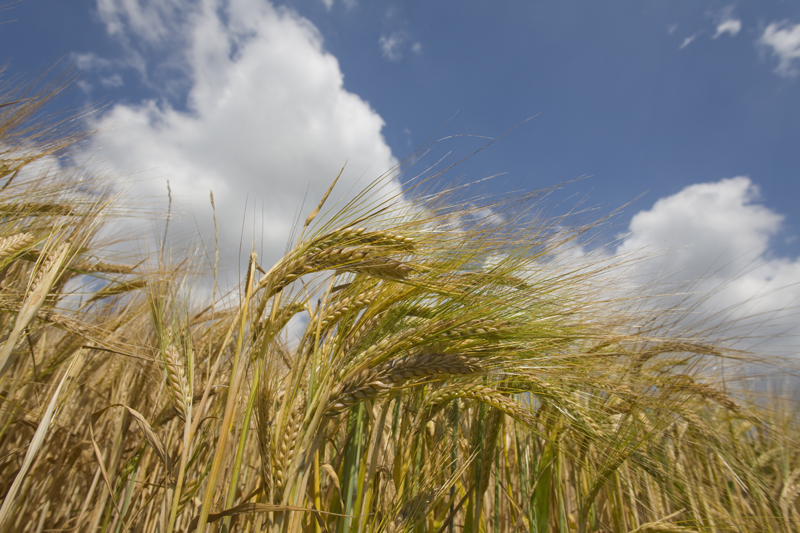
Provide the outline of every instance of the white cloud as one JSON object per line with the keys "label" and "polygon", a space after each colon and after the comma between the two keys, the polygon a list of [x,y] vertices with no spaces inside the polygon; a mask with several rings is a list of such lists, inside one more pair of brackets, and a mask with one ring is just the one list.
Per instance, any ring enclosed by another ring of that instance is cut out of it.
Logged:
{"label": "white cloud", "polygon": [[632,233],[620,247],[620,251],[630,251],[653,245],[682,246],[688,242],[692,245],[674,250],[665,261],[664,267],[669,270],[680,271],[690,279],[702,277],[705,269],[716,263],[723,265],[740,265],[742,261],[748,263],[764,254],[767,249],[769,236],[773,235],[779,228],[782,218],[762,205],[755,203],[758,198],[758,189],[748,178],[740,176],[715,182],[691,185],[674,195],[658,200],[652,209],[638,213],[631,219],[630,228]]}
{"label": "white cloud", "polygon": [[678,28],[678,24],[671,24],[667,26],[668,35],[672,35]]}
{"label": "white cloud", "polygon": [[773,55],[777,56],[779,63],[775,71],[780,75],[790,77],[798,74],[797,61],[800,60],[800,24],[792,25],[786,21],[783,22],[770,24],[764,31],[762,35],[758,40],[758,44],[771,48]]}
{"label": "white cloud", "polygon": [[735,36],[740,32],[742,25],[740,20],[730,18],[732,19],[727,19],[718,24],[715,35],[711,38],[716,39],[727,32],[731,37]]}
{"label": "white cloud", "polygon": [[714,18],[717,25],[716,32],[711,39],[716,39],[726,33],[733,37],[737,35],[741,31],[742,25],[741,21],[736,17],[734,15],[735,9],[735,5],[727,5],[717,12]]}
{"label": "white cloud", "polygon": [[329,11],[332,9],[334,2],[334,0],[321,0],[322,2],[325,6],[328,11]]}
{"label": "white cloud", "polygon": [[182,0],[141,0],[137,1],[123,0],[97,0],[97,7],[98,13],[109,34],[124,39],[133,34],[154,44],[169,38],[178,29],[181,22],[180,15],[186,12],[187,4]]}
{"label": "white cloud", "polygon": [[679,48],[681,50],[685,48],[695,40],[697,36],[697,34],[695,34],[688,37],[686,37],[682,43]]}
{"label": "white cloud", "polygon": [[88,70],[106,68],[110,67],[113,63],[109,60],[101,57],[94,53],[88,52],[90,53],[75,53],[71,55],[71,58],[77,68],[84,70]]}
{"label": "white cloud", "polygon": [[101,84],[105,87],[109,87],[114,88],[121,87],[124,83],[122,78],[120,74],[116,73],[110,76],[101,78]]}
{"label": "white cloud", "polygon": [[651,259],[640,264],[636,282],[655,280],[664,283],[667,291],[678,289],[687,282],[698,294],[700,311],[708,318],[720,313],[729,318],[741,320],[742,330],[768,338],[759,349],[798,353],[800,341],[783,333],[787,327],[797,334],[800,300],[800,258],[776,258],[770,252],[770,241],[780,228],[783,217],[760,203],[758,189],[749,178],[740,176],[715,182],[691,185],[676,194],[658,200],[651,209],[639,212],[631,220],[628,234],[617,249],[617,256],[640,254]]}
{"label": "white cloud", "polygon": [[381,49],[383,57],[391,61],[399,61],[402,57],[402,51],[408,36],[403,32],[396,31],[388,35],[381,35],[378,43]]}
{"label": "white cloud", "polygon": [[[263,242],[267,257],[261,261],[268,266],[283,253],[294,219],[304,220],[347,160],[347,167],[326,208],[353,187],[359,188],[397,164],[381,133],[384,121],[364,100],[343,88],[343,76],[336,58],[324,50],[321,37],[313,25],[289,9],[276,8],[262,0],[205,0],[201,3],[171,1],[172,11],[152,7],[156,2],[139,7],[125,0],[100,0],[98,5],[113,34],[134,43],[137,36],[151,44],[183,42],[181,49],[156,50],[152,57],[180,55],[185,60],[186,83],[190,88],[187,100],[179,109],[164,100],[115,105],[93,125],[100,130],[88,152],[101,157],[112,172],[129,177],[129,187],[138,196],[152,197],[158,210],[166,211],[166,180],[170,180],[174,212],[182,214],[169,226],[176,234],[195,234],[195,219],[207,237],[212,221],[208,192],[213,189],[221,234],[220,239],[228,266],[236,264],[241,232],[245,257],[254,238],[257,250]],[[160,28],[170,27],[181,35],[162,38]],[[180,22],[159,19],[175,15]]]}
{"label": "white cloud", "polygon": [[422,44],[419,42],[410,43],[408,33],[404,31],[395,31],[389,34],[383,34],[379,39],[378,43],[384,58],[390,61],[398,61],[402,59],[404,50],[408,48],[416,55],[420,54],[422,50]]}

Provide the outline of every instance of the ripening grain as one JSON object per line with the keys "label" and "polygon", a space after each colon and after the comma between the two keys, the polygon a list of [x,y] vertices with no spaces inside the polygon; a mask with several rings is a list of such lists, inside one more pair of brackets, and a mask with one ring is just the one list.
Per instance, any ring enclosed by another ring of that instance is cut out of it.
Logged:
{"label": "ripening grain", "polygon": [[[791,403],[757,402],[719,365],[768,361],[729,349],[712,331],[692,332],[683,310],[612,290],[615,266],[587,256],[566,262],[560,254],[583,229],[531,216],[533,199],[469,199],[411,189],[405,197],[369,204],[364,194],[327,219],[316,220],[324,201],[308,216],[297,241],[276,265],[263,265],[254,251],[237,298],[201,301],[190,288],[213,277],[185,257],[125,259],[104,256],[97,236],[113,205],[87,182],[77,189],[67,174],[20,178],[19,170],[36,158],[22,151],[19,129],[42,98],[0,108],[0,329],[0,532],[83,531],[123,532],[498,532],[795,531],[800,529],[800,437]],[[70,139],[26,137],[43,155],[67,149]],[[485,203],[506,216],[504,225],[475,217]]]}

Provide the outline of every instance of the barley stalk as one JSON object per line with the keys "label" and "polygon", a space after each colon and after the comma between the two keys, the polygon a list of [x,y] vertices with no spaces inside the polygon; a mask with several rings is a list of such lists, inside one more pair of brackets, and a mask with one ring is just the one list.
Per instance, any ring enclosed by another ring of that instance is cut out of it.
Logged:
{"label": "barley stalk", "polygon": [[474,387],[465,391],[463,397],[480,401],[496,408],[512,418],[530,427],[534,427],[536,423],[531,413],[515,402],[496,390],[488,387]]}
{"label": "barley stalk", "polygon": [[26,203],[18,202],[10,204],[4,204],[0,203],[0,213],[19,215],[23,214],[28,216],[33,215],[51,215],[66,216],[74,214],[75,210],[75,206],[61,204],[47,203],[36,203],[30,202]]}
{"label": "barley stalk", "polygon": [[503,422],[504,414],[502,410],[492,407],[489,414],[486,418],[486,427],[485,434],[481,436],[482,443],[479,480],[480,484],[476,486],[476,494],[479,501],[481,500],[488,487],[489,481],[497,444],[497,438],[500,432]]}
{"label": "barley stalk", "polygon": [[369,306],[383,293],[383,289],[376,289],[361,294],[350,297],[334,303],[326,309],[326,314],[320,321],[322,330],[326,330],[331,325],[336,322],[344,315],[348,313],[355,313],[364,308]]}
{"label": "barley stalk", "polygon": [[[410,190],[396,206],[362,193],[308,236],[325,200],[308,216],[295,246],[255,284],[256,257],[252,254],[242,298],[206,298],[190,280],[188,263],[147,273],[149,261],[130,266],[97,248],[91,239],[106,214],[94,207],[105,192],[60,177],[39,181],[17,171],[40,155],[21,154],[7,134],[16,99],[0,99],[0,208],[3,214],[0,262],[4,262],[0,317],[6,356],[0,389],[0,482],[2,502],[0,532],[38,533],[43,530],[164,532],[214,529],[287,533],[472,530],[499,533],[526,531],[790,531],[798,527],[797,496],[800,491],[800,428],[794,410],[739,388],[728,361],[759,361],[758,357],[718,347],[710,320],[695,327],[671,298],[665,308],[639,294],[620,294],[598,256],[561,254],[562,246],[592,225],[564,231],[563,219],[533,222],[529,204],[514,198],[512,207]],[[67,296],[64,279],[95,274],[122,275],[104,290],[89,279],[80,290],[82,304],[125,292],[106,304],[49,306]],[[74,381],[58,383],[71,355],[85,348],[87,364],[74,367]],[[312,315],[298,343],[288,323],[305,309]],[[504,213],[502,226],[474,218],[479,207]],[[145,434],[129,430],[132,416]],[[309,283],[287,289],[305,275]],[[158,353],[149,346],[155,329]],[[310,304],[327,287],[316,309]],[[143,414],[158,414],[151,425]]]}
{"label": "barley stalk", "polygon": [[166,373],[166,377],[172,403],[180,418],[185,421],[188,415],[188,411],[191,407],[191,389],[187,379],[182,358],[177,348],[173,345],[169,345],[164,350],[163,354]]}
{"label": "barley stalk", "polygon": [[[258,446],[260,457],[260,472],[262,477],[263,489],[265,495],[269,496],[274,484],[273,479],[273,468],[274,454],[272,450],[271,425],[273,390],[263,384],[261,390],[256,399],[256,417]],[[264,379],[261,383],[265,383],[268,379]]]}
{"label": "barley stalk", "polygon": [[34,236],[29,233],[22,232],[0,239],[0,260],[16,254],[32,244],[35,240]]}
{"label": "barley stalk", "polygon": [[292,410],[285,425],[275,440],[276,444],[276,448],[273,455],[274,459],[273,467],[275,490],[274,502],[280,501],[283,497],[283,492],[286,486],[287,478],[290,468],[290,459],[294,450],[295,441],[297,441],[304,415],[304,411],[299,407],[304,402],[300,402],[298,406]]}
{"label": "barley stalk", "polygon": [[795,507],[797,498],[800,493],[800,482],[797,481],[800,477],[800,467],[790,473],[786,478],[783,484],[779,499],[779,506],[785,522],[788,527],[792,522],[793,514],[797,515]]}
{"label": "barley stalk", "polygon": [[195,496],[199,488],[203,478],[194,478],[186,481],[184,484],[178,507],[177,514],[180,515],[185,509],[188,504]]}
{"label": "barley stalk", "polygon": [[119,264],[106,263],[99,261],[93,262],[80,262],[75,264],[72,268],[77,271],[88,274],[100,273],[109,274],[131,274],[134,272],[135,266]]}
{"label": "barley stalk", "polygon": [[[424,338],[419,334],[425,330],[420,327],[406,327],[406,328],[392,335],[385,337],[376,343],[370,346],[362,352],[357,354],[358,361],[370,361],[378,357],[383,358],[389,357],[398,352],[408,351],[416,345],[423,343]],[[339,372],[340,376],[346,371],[346,368]]]}
{"label": "barley stalk", "polygon": [[452,327],[447,327],[443,325],[435,328],[437,330],[441,329],[441,336],[452,338],[467,337],[473,337],[482,339],[488,336],[495,336],[512,333],[511,323],[503,320],[487,319],[475,319],[462,324],[453,325]]}
{"label": "barley stalk", "polygon": [[377,367],[363,370],[334,387],[325,416],[331,417],[348,409],[362,400],[374,398],[394,388],[399,387],[409,380],[432,379],[441,379],[452,376],[469,375],[483,372],[480,358],[443,354],[419,354],[385,362]]}
{"label": "barley stalk", "polygon": [[45,260],[37,270],[30,285],[30,290],[20,309],[11,332],[0,350],[0,378],[6,373],[16,359],[12,352],[23,331],[37,314],[48,295],[51,288],[61,271],[62,264],[66,260],[70,247],[70,242],[63,242],[54,250],[48,254]]}
{"label": "barley stalk", "polygon": [[376,230],[370,231],[363,227],[346,227],[337,229],[318,237],[309,239],[302,244],[312,252],[320,252],[326,249],[342,245],[353,246],[361,246],[365,245],[390,247],[402,251],[413,251],[416,243],[413,238],[386,231]]}
{"label": "barley stalk", "polygon": [[[381,246],[382,242],[378,240],[375,245],[347,246],[335,246],[342,243],[351,244],[346,241],[354,235],[348,230],[341,230],[318,240],[313,240],[304,246],[300,246],[283,260],[277,264],[259,280],[257,290],[270,286],[267,298],[272,296],[305,274],[310,274],[324,270],[338,270],[365,274],[388,279],[404,279],[413,269],[399,261],[386,256],[386,254],[397,250],[398,242],[390,240],[390,244]],[[405,246],[409,245],[403,237],[401,243]]]}
{"label": "barley stalk", "polygon": [[375,329],[384,317],[379,314],[368,318],[363,319],[352,329],[345,336],[342,345],[342,352],[345,354],[350,354],[354,347],[359,345],[368,336],[371,331]]}

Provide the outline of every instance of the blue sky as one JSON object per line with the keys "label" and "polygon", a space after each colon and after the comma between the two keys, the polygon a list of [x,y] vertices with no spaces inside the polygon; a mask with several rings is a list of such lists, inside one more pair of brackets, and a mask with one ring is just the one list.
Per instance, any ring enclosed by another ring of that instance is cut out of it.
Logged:
{"label": "blue sky", "polygon": [[256,217],[246,224],[267,229],[261,243],[274,255],[283,249],[290,224],[305,193],[318,198],[347,159],[342,189],[369,182],[427,139],[455,136],[439,143],[430,157],[454,161],[529,118],[533,118],[451,172],[451,178],[467,181],[503,173],[492,185],[496,190],[532,190],[590,175],[553,195],[550,203],[555,214],[585,197],[599,217],[647,192],[615,219],[609,238],[627,234],[613,254],[641,247],[676,250],[652,267],[677,279],[701,279],[710,288],[739,273],[722,298],[727,303],[759,295],[751,310],[783,309],[798,305],[800,272],[800,29],[800,4],[785,1],[433,2],[394,2],[355,0],[303,0],[271,3],[265,0],[21,0],[0,10],[0,45],[10,74],[35,74],[58,60],[79,70],[79,86],[60,102],[75,107],[104,105],[86,124],[100,130],[89,148],[92,164],[120,178],[130,192],[164,203],[166,179],[187,216],[184,231],[209,224],[208,190],[213,188],[226,241],[238,244],[245,204]]}

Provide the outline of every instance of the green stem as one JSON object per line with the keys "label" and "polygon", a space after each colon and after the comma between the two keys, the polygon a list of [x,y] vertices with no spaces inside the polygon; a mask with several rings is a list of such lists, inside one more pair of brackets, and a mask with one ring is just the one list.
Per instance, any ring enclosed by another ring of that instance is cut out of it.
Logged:
{"label": "green stem", "polygon": [[[231,375],[231,380],[223,419],[220,430],[214,457],[208,478],[208,482],[202,503],[201,510],[196,529],[197,533],[205,533],[207,523],[216,490],[217,482],[226,451],[228,437],[232,430],[232,426],[236,409],[238,390],[244,377],[246,365],[241,363],[241,353],[248,307],[252,294],[252,283],[256,262],[254,253],[251,253],[250,264],[247,278],[245,299],[236,318],[239,320],[239,331]],[[232,328],[226,338],[220,350],[224,350],[232,332]],[[237,324],[233,321],[231,328]]]}
{"label": "green stem", "polygon": [[[225,509],[233,507],[245,449],[252,415],[254,408],[258,387],[261,365],[256,365],[253,378],[250,395],[245,414],[234,464],[225,505]],[[231,517],[225,517],[223,523],[221,530],[224,533],[228,533],[230,527]]]}

